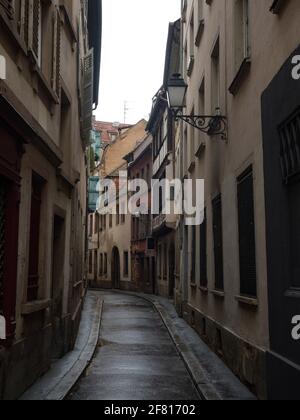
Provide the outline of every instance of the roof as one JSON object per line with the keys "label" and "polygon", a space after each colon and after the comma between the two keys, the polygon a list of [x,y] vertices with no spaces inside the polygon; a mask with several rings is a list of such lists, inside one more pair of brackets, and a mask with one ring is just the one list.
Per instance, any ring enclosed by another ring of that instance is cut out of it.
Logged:
{"label": "roof", "polygon": [[100,121],[94,120],[93,123],[93,127],[96,131],[101,133],[101,141],[108,144],[112,142],[112,140],[109,134],[113,134],[119,136],[123,131],[128,129],[132,127],[132,125],[117,123]]}
{"label": "roof", "polygon": [[148,136],[146,129],[147,122],[144,120],[138,121],[138,123],[127,130],[122,134],[112,143],[106,148],[104,153],[102,167],[102,176],[104,177],[112,173],[126,163],[124,157],[136,148],[136,146]]}
{"label": "roof", "polygon": [[154,134],[157,124],[161,116],[167,107],[167,95],[166,95],[168,83],[170,79],[176,73],[180,72],[180,53],[181,31],[181,19],[169,24],[168,38],[167,42],[165,58],[164,81],[162,86],[154,97],[153,100],[152,110],[147,128],[147,130]]}

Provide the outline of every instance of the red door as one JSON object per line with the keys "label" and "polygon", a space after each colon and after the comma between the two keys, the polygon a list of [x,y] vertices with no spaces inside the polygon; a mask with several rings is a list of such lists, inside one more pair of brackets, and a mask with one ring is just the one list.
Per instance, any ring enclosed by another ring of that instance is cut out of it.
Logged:
{"label": "red door", "polygon": [[6,323],[6,335],[7,339],[4,344],[6,345],[10,344],[14,336],[15,330],[15,316],[16,294],[18,242],[19,213],[20,191],[20,179],[19,175],[22,150],[20,140],[13,131],[8,128],[4,122],[0,119],[0,215],[0,314],[5,317]]}

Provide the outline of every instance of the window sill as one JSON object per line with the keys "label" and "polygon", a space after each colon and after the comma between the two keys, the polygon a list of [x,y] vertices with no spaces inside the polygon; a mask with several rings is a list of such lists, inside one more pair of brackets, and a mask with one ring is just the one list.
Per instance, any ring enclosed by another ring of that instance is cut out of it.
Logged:
{"label": "window sill", "polygon": [[25,55],[27,55],[27,48],[24,42],[20,37],[20,36],[16,30],[13,26],[11,21],[8,18],[4,12],[0,11],[0,18],[1,22],[5,24],[6,27],[9,31],[12,36],[12,38],[20,49],[22,50]]}
{"label": "window sill", "polygon": [[238,295],[234,297],[240,304],[249,306],[250,307],[254,308],[258,308],[259,304],[258,300],[257,298],[253,298],[245,296]]}
{"label": "window sill", "polygon": [[217,298],[224,299],[225,297],[225,293],[224,291],[216,290],[211,290],[211,293]]}
{"label": "window sill", "polygon": [[49,300],[39,300],[27,303],[22,305],[21,312],[22,315],[24,316],[36,313],[41,312],[49,308],[51,304],[51,300],[47,299]]}
{"label": "window sill", "polygon": [[197,288],[197,284],[195,282],[191,282],[190,287],[194,289],[196,289]]}
{"label": "window sill", "polygon": [[199,290],[204,294],[208,294],[209,291],[207,287],[201,286],[200,285]]}
{"label": "window sill", "polygon": [[251,63],[251,59],[249,58],[245,58],[242,63],[232,83],[229,88],[229,92],[233,95],[236,95],[243,81],[249,72],[250,71]]}

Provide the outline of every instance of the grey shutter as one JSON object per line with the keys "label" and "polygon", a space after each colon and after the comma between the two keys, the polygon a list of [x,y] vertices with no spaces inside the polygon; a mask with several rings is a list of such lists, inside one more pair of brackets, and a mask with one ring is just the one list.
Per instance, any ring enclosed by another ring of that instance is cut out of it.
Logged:
{"label": "grey shutter", "polygon": [[92,124],[93,102],[93,80],[94,62],[94,58],[93,49],[91,49],[83,59],[83,70],[82,87],[81,110],[81,122],[82,133],[85,140],[89,139],[90,130],[92,129]]}
{"label": "grey shutter", "polygon": [[53,63],[52,72],[52,88],[56,93],[59,98],[60,95],[60,73],[61,51],[61,29],[60,14],[57,8],[54,13],[53,22]]}
{"label": "grey shutter", "polygon": [[223,261],[223,237],[222,214],[222,198],[220,194],[213,202],[213,224],[214,246],[215,268],[215,284],[216,290],[224,291],[224,284]]}
{"label": "grey shutter", "polygon": [[238,178],[238,202],[239,224],[239,248],[240,270],[240,288],[241,294],[249,296],[256,297],[257,293],[256,266],[255,226],[254,213],[254,196],[253,177],[252,166]]}
{"label": "grey shutter", "polygon": [[28,48],[32,53],[37,62],[39,60],[40,42],[41,42],[40,37],[40,26],[41,24],[40,19],[41,7],[40,0],[26,0],[25,6],[24,21],[24,36],[25,42]]}
{"label": "grey shutter", "polygon": [[203,287],[207,287],[208,283],[207,272],[207,228],[206,213],[206,209],[205,211],[204,218],[203,222],[200,227],[200,286]]}

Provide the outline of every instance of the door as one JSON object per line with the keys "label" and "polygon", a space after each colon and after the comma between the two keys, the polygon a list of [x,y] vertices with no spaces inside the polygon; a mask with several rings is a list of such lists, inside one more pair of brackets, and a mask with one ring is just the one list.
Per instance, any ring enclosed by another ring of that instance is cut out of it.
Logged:
{"label": "door", "polygon": [[299,400],[300,366],[300,342],[292,337],[293,323],[293,318],[300,313],[300,266],[299,262],[300,246],[300,160],[299,156],[300,120],[300,82],[295,80],[291,77],[292,65],[292,56],[300,55],[300,47],[295,52],[287,60],[262,95],[263,149],[264,155],[264,169],[266,216],[266,236],[269,306],[270,349],[267,353],[267,364],[268,398],[273,399]]}
{"label": "door", "polygon": [[115,247],[112,252],[112,258],[111,262],[112,266],[111,268],[112,276],[111,274],[112,280],[112,287],[115,289],[119,289],[120,287],[120,256],[118,248]]}
{"label": "door", "polygon": [[63,312],[63,291],[64,279],[65,257],[65,220],[55,214],[53,221],[52,265],[52,324],[53,328],[52,343],[52,358],[58,358],[63,355],[64,345],[62,327],[61,325]]}
{"label": "door", "polygon": [[152,257],[152,292],[155,296],[156,292],[156,261],[155,257]]}

